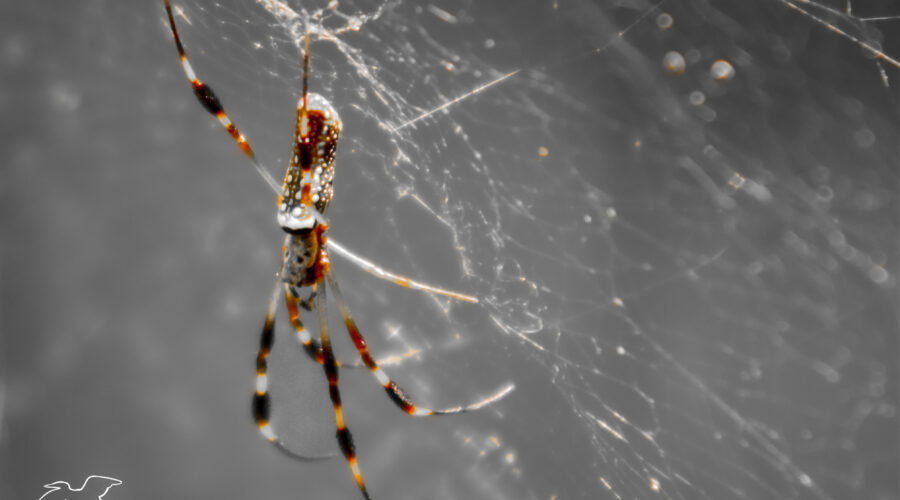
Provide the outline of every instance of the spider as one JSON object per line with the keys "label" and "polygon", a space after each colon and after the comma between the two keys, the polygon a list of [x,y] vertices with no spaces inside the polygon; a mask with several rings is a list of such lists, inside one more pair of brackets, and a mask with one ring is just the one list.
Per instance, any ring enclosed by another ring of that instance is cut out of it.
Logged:
{"label": "spider", "polygon": [[[333,195],[334,160],[342,123],[328,99],[307,90],[309,66],[309,33],[304,38],[303,71],[303,89],[298,104],[292,156],[280,188],[256,158],[251,146],[227,115],[223,106],[210,87],[198,78],[188,60],[176,26],[170,1],[164,0],[169,25],[183,68],[195,95],[206,110],[215,116],[259,173],[277,193],[277,222],[286,234],[280,263],[261,333],[260,345],[256,360],[257,376],[252,408],[256,424],[264,437],[289,454],[300,459],[312,459],[287,450],[270,423],[270,396],[268,392],[267,359],[273,348],[275,321],[279,296],[283,290],[291,324],[306,353],[324,368],[337,429],[336,439],[364,498],[370,499],[356,456],[353,440],[343,415],[338,380],[340,362],[336,360],[329,337],[326,304],[326,288],[333,292],[347,330],[363,363],[384,388],[391,401],[409,415],[422,416],[460,413],[481,408],[499,400],[514,388],[510,385],[491,396],[474,404],[438,410],[421,407],[380,368],[369,352],[367,343],[349,312],[331,268],[329,251],[333,250],[371,274],[401,286],[476,304],[477,298],[423,284],[389,272],[358,256],[327,237],[328,223],[324,216]],[[314,339],[305,328],[300,318],[300,308],[310,311],[317,308],[320,327],[319,339]],[[301,289],[310,290],[308,299],[301,299]]]}

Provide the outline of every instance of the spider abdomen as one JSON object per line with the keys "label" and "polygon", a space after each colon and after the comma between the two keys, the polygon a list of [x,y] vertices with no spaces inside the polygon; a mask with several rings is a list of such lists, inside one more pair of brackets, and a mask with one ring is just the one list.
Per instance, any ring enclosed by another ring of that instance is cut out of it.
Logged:
{"label": "spider abdomen", "polygon": [[328,100],[317,94],[311,93],[299,101],[292,157],[284,178],[282,193],[278,200],[278,222],[288,232],[313,228],[319,218],[325,211],[333,195],[334,162],[337,144],[341,129],[341,122],[335,110]]}

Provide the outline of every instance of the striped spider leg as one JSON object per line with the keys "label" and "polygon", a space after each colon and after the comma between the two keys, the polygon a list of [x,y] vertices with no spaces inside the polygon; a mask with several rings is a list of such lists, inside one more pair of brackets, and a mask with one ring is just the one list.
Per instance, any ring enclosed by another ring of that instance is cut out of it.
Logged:
{"label": "striped spider leg", "polygon": [[[260,346],[257,356],[257,381],[253,404],[254,418],[263,436],[287,453],[302,460],[324,458],[303,456],[288,450],[279,439],[270,422],[270,396],[268,390],[267,362],[274,345],[275,318],[279,296],[283,288],[289,317],[298,339],[312,359],[322,365],[327,379],[337,430],[337,441],[364,498],[370,499],[356,456],[352,436],[344,420],[338,381],[340,363],[336,360],[329,337],[326,286],[333,291],[347,330],[364,365],[384,388],[391,401],[409,415],[422,416],[459,413],[484,407],[507,395],[514,387],[509,385],[488,398],[470,405],[434,410],[420,406],[381,369],[369,352],[367,343],[352,318],[331,268],[329,250],[333,250],[374,276],[404,287],[474,303],[475,297],[430,286],[392,273],[356,255],[327,237],[328,222],[323,216],[333,196],[334,161],[341,123],[336,111],[324,97],[307,91],[309,59],[309,35],[305,36],[303,90],[298,104],[292,156],[280,188],[257,160],[250,145],[226,114],[224,108],[209,86],[198,79],[188,60],[176,28],[170,0],[164,0],[169,24],[185,72],[197,97],[205,109],[216,117],[267,183],[278,193],[276,219],[286,235],[280,267],[270,299],[260,339]],[[299,310],[317,308],[320,326],[319,339],[313,339],[303,326]],[[299,290],[305,288],[313,291],[307,300],[300,299]]]}

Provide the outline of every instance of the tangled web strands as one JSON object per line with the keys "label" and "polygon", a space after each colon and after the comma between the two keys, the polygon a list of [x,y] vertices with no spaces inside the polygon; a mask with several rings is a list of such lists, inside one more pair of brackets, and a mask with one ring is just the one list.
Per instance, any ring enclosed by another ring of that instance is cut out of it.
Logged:
{"label": "tangled web strands", "polygon": [[[341,3],[307,8],[278,2],[232,5],[180,2],[184,35],[235,117],[254,142],[262,163],[277,171],[286,165],[287,137],[301,76],[298,44],[305,29],[313,33],[310,90],[329,96],[345,122],[330,217],[335,238],[379,265],[480,298],[474,307],[392,290],[335,259],[340,278],[360,284],[346,296],[386,345],[385,355],[415,351],[402,365],[417,392],[441,401],[509,379],[518,385],[497,414],[475,423],[449,424],[435,456],[447,467],[426,473],[430,479],[451,478],[448,496],[515,498],[844,498],[895,494],[897,413],[896,300],[897,245],[891,215],[896,213],[897,116],[896,12],[863,12],[864,5],[772,0],[766,2],[666,3],[657,9],[645,2],[501,4]],[[369,478],[381,498],[415,498],[417,493],[381,482],[373,470]],[[410,461],[397,454],[393,475]],[[463,96],[468,96],[420,120],[415,119]]]}

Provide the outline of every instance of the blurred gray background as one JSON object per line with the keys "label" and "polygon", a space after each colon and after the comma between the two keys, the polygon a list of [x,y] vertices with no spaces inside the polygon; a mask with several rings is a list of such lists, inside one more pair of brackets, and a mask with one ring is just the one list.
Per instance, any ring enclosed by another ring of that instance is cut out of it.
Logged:
{"label": "blurred gray background", "polygon": [[[449,406],[477,399],[511,381],[517,390],[488,410],[456,417],[415,421],[396,410],[364,371],[342,371],[345,414],[355,435],[363,472],[374,499],[785,498],[900,499],[900,426],[898,422],[898,109],[900,12],[894,2],[669,1],[658,8],[647,2],[340,2],[336,12],[359,17],[359,31],[339,29],[354,22],[330,13],[320,25],[333,39],[314,39],[311,89],[331,98],[345,122],[331,216],[333,237],[391,270],[479,296],[479,305],[453,304],[387,285],[335,257],[335,267],[351,308],[377,356],[408,355],[390,373],[429,406]],[[0,499],[37,499],[52,481],[80,482],[93,473],[123,480],[104,498],[358,498],[350,473],[341,458],[308,464],[291,461],[260,438],[250,416],[255,349],[282,238],[274,220],[274,198],[211,116],[196,103],[177,60],[161,1],[86,0],[78,2],[5,2],[0,8],[0,115],[2,119],[2,329],[0,333]],[[256,2],[174,2],[186,47],[201,78],[210,83],[277,179],[285,166],[301,72],[295,32]],[[292,343],[281,317],[282,427],[296,449],[332,453],[333,424],[323,376]],[[516,69],[520,73],[407,128],[392,128]],[[339,358],[353,360],[352,347],[335,321]],[[875,55],[850,37],[885,52]]]}

